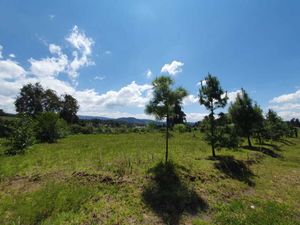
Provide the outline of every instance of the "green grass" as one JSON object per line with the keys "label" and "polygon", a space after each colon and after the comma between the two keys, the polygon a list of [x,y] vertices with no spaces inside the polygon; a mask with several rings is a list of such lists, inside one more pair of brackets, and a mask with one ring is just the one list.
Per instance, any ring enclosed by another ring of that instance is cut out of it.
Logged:
{"label": "green grass", "polygon": [[201,134],[186,133],[182,134],[175,133],[170,142],[170,163],[166,166],[160,163],[164,161],[164,133],[151,133],[139,134],[72,135],[53,144],[35,144],[24,155],[8,156],[4,154],[5,149],[4,140],[0,140],[0,224],[193,224],[300,224],[300,139],[289,139],[283,142],[269,143],[261,148],[257,146],[251,149],[241,148],[234,150],[223,149],[217,152],[218,159],[211,159],[210,147],[202,141]]}

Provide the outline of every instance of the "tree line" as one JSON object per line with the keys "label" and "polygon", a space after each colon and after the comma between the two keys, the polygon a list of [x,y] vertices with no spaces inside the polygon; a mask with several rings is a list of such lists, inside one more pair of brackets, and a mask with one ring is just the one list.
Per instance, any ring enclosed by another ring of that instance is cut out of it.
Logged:
{"label": "tree line", "polygon": [[[263,111],[258,104],[253,101],[244,89],[238,94],[234,102],[230,104],[227,113],[220,112],[228,103],[228,98],[227,93],[223,90],[217,77],[209,74],[200,82],[199,95],[199,104],[204,106],[210,112],[200,123],[201,130],[205,133],[205,139],[211,146],[212,156],[216,158],[216,149],[221,147],[234,148],[238,147],[245,137],[249,146],[252,146],[251,138],[256,138],[261,145],[265,140],[278,140],[284,137],[298,136],[296,127],[300,125],[298,119],[293,119],[287,123],[274,111],[270,109],[264,116]],[[162,76],[157,78],[152,82],[153,88],[153,97],[146,107],[145,112],[154,116],[158,119],[165,119],[166,123],[166,140],[165,161],[168,162],[168,146],[170,119],[176,117],[176,108],[182,109],[183,98],[187,96],[188,92],[182,87],[173,89],[174,81],[170,76]]]}
{"label": "tree line", "polygon": [[[152,82],[153,88],[153,97],[146,106],[145,113],[153,115],[159,120],[165,120],[165,124],[159,123],[160,124],[151,123],[144,127],[127,124],[122,124],[112,121],[88,120],[80,120],[76,114],[79,108],[77,101],[73,96],[66,94],[59,97],[54,90],[48,89],[44,89],[39,83],[24,85],[20,90],[15,102],[16,110],[18,114],[18,119],[14,120],[0,120],[0,137],[8,137],[11,142],[9,154],[16,154],[23,151],[29,146],[37,141],[53,143],[59,138],[63,137],[70,133],[80,133],[84,134],[99,133],[103,133],[150,132],[159,130],[165,133],[165,160],[168,162],[170,130],[174,130],[182,133],[187,131],[198,130],[198,129],[204,133],[204,140],[211,145],[212,152],[212,156],[216,158],[216,150],[222,148],[236,148],[246,139],[250,148],[252,144],[253,137],[261,144],[266,140],[278,140],[284,137],[290,137],[298,135],[296,127],[300,127],[300,123],[299,119],[293,119],[286,123],[275,111],[270,110],[264,115],[262,110],[257,103],[254,102],[243,88],[234,101],[228,106],[228,112],[221,112],[221,109],[228,105],[228,99],[227,92],[223,90],[217,77],[209,74],[201,81],[199,92],[199,104],[205,106],[209,113],[202,121],[196,123],[192,126],[186,122],[186,115],[183,111],[182,101],[189,93],[182,87],[174,88],[175,81],[169,76],[158,77]],[[11,114],[7,114],[0,110],[0,116],[12,116]]]}

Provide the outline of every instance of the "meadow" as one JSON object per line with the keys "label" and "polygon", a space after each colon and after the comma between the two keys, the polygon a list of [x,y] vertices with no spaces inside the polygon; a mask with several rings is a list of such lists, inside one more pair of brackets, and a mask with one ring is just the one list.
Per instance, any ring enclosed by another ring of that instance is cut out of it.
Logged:
{"label": "meadow", "polygon": [[212,158],[210,146],[205,143],[200,132],[173,133],[169,145],[170,163],[164,164],[164,152],[165,136],[160,132],[140,133],[72,135],[51,144],[44,143],[32,145],[24,154],[12,156],[5,155],[6,140],[0,138],[0,224],[80,224],[84,225],[101,224],[237,224],[300,224],[300,140],[296,138],[289,138],[276,142],[267,142],[262,145],[255,144],[252,148],[243,145],[234,150],[223,149],[217,150],[217,158]]}

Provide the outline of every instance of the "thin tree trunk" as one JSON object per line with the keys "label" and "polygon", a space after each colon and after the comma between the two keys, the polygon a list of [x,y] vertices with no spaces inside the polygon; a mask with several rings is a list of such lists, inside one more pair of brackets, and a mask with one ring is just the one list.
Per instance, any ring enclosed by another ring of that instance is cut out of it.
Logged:
{"label": "thin tree trunk", "polygon": [[250,135],[248,135],[247,139],[248,137],[248,146],[252,147],[251,140],[250,139]]}
{"label": "thin tree trunk", "polygon": [[214,119],[213,114],[214,116],[214,112],[215,111],[211,110],[211,139],[212,137],[211,141],[212,153],[213,157],[216,157],[215,150],[215,144],[214,129]]}
{"label": "thin tree trunk", "polygon": [[166,147],[165,160],[166,164],[168,161],[168,146],[169,132],[169,115],[167,112],[166,123]]}

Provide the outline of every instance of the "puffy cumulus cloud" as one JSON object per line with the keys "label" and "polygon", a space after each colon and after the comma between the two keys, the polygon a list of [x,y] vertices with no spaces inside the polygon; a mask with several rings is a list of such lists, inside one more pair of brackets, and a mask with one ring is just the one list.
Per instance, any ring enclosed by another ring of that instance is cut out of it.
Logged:
{"label": "puffy cumulus cloud", "polygon": [[186,118],[188,122],[194,122],[201,121],[204,117],[208,115],[207,113],[186,113]]}
{"label": "puffy cumulus cloud", "polygon": [[90,55],[92,52],[92,46],[94,43],[93,39],[86,36],[86,35],[83,31],[79,30],[78,26],[76,25],[75,25],[72,30],[68,37],[66,37],[66,39],[73,47],[81,52],[85,55]]}
{"label": "puffy cumulus cloud", "polygon": [[150,99],[152,95],[152,86],[148,84],[138,85],[134,80],[133,82],[117,91],[109,91],[101,95],[97,95],[96,91],[90,90],[83,92],[78,92],[78,93],[83,95],[88,94],[94,96],[93,100],[96,100],[96,104],[101,106],[106,109],[112,109],[110,108],[120,107],[131,106],[136,107],[143,108],[145,105]]}
{"label": "puffy cumulus cloud", "polygon": [[31,65],[30,68],[30,72],[34,75],[38,77],[51,77],[56,76],[60,73],[61,73],[65,72],[68,65],[69,64],[67,55],[63,54],[60,47],[50,43],[49,47],[49,51],[56,56],[44,58],[38,60],[31,58],[29,61]]}
{"label": "puffy cumulus cloud", "polygon": [[[57,75],[63,73],[68,74],[70,70],[76,73],[81,66],[86,65],[90,62],[88,58],[92,52],[92,48],[93,41],[89,38],[75,26],[70,34],[66,39],[74,49],[73,54],[74,58],[70,59],[63,51],[61,47],[55,44],[49,44],[48,46],[51,56],[39,59],[29,58],[30,65],[28,70],[21,66],[18,62],[11,59],[0,59],[0,107],[8,112],[14,112],[14,101],[21,87],[26,84],[40,82],[43,87],[53,89],[60,95],[66,94],[71,94],[78,100],[80,107],[79,114],[92,115],[115,116],[115,117],[124,116],[135,116],[139,118],[151,118],[142,113],[133,114],[125,112],[129,107],[138,111],[143,111],[143,108],[152,96],[152,86],[148,84],[138,84],[134,81],[118,90],[111,90],[104,93],[99,93],[93,89],[79,90],[68,81],[60,80]],[[104,79],[104,77],[96,76],[95,79]]]}
{"label": "puffy cumulus cloud", "polygon": [[278,112],[278,113],[283,119],[288,120],[292,119],[293,118],[300,118],[300,90],[294,91],[296,92],[281,95],[273,98],[270,102],[269,108],[270,108]]}
{"label": "puffy cumulus cloud", "polygon": [[66,37],[66,41],[70,43],[73,48],[76,50],[72,52],[73,58],[73,59],[69,64],[67,72],[71,79],[75,79],[78,75],[78,69],[84,66],[87,66],[95,64],[94,63],[90,58],[90,57],[92,53],[92,47],[94,43],[93,39],[86,36],[86,34],[82,31],[75,25],[72,30],[68,37]]}
{"label": "puffy cumulus cloud", "polygon": [[61,73],[67,74],[73,82],[77,78],[79,73],[79,69],[85,66],[93,65],[95,63],[90,59],[92,52],[92,46],[95,42],[91,38],[87,37],[85,33],[82,31],[75,25],[68,36],[67,35],[66,40],[72,48],[72,56],[68,57],[67,54],[63,53],[61,46],[54,44],[49,44],[49,51],[53,56],[39,59],[29,59],[30,65],[30,72],[34,75],[38,77],[43,77],[56,76]]}
{"label": "puffy cumulus cloud", "polygon": [[49,48],[50,53],[60,55],[62,54],[62,50],[61,47],[55,44],[51,44],[50,43]]}
{"label": "puffy cumulus cloud", "polygon": [[237,95],[241,93],[241,90],[237,90],[235,91],[227,92],[228,102],[229,103],[233,103],[236,99]]}
{"label": "puffy cumulus cloud", "polygon": [[16,57],[15,54],[11,54],[13,53],[9,54],[10,59],[11,58],[15,58]]}
{"label": "puffy cumulus cloud", "polygon": [[197,97],[199,96],[190,95],[186,96],[183,100],[183,105],[184,105],[199,104],[199,97]]}
{"label": "puffy cumulus cloud", "polygon": [[171,64],[166,64],[161,68],[161,72],[163,73],[167,73],[173,76],[177,74],[178,73],[182,72],[182,68],[184,64],[183,62],[177,61],[175,60],[170,63]]}
{"label": "puffy cumulus cloud", "polygon": [[284,94],[274,98],[269,102],[273,103],[281,103],[294,102],[300,100],[300,90],[295,91],[297,92],[286,94]]}
{"label": "puffy cumulus cloud", "polygon": [[17,62],[9,59],[5,59],[7,60],[0,60],[0,79],[14,79],[19,78],[25,76],[26,72]]}

